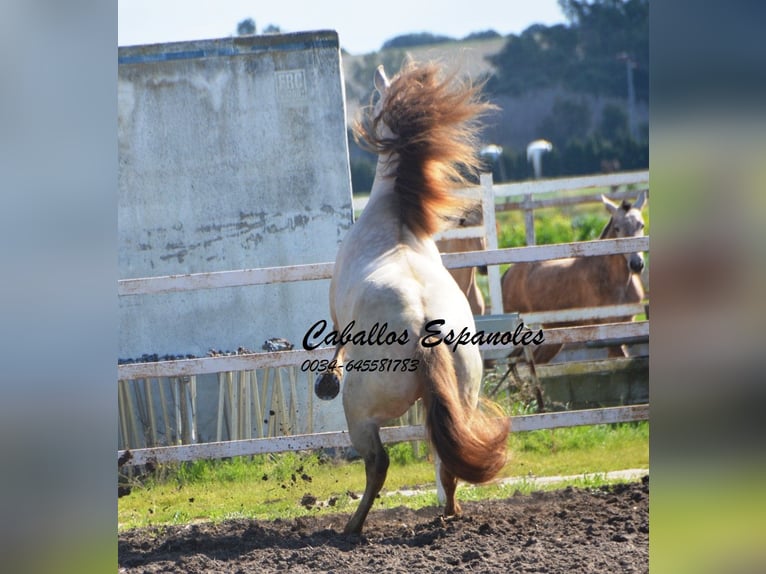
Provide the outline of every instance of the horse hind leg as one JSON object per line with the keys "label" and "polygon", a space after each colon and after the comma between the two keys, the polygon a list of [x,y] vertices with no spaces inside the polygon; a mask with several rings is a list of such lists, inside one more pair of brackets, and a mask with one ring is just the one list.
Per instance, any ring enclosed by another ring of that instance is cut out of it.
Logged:
{"label": "horse hind leg", "polygon": [[462,512],[461,508],[455,497],[457,485],[457,477],[448,470],[441,462],[437,454],[434,454],[435,458],[435,465],[437,477],[437,492],[439,501],[444,507],[444,516],[459,516]]}
{"label": "horse hind leg", "polygon": [[375,499],[380,491],[385,481],[389,464],[389,457],[382,444],[379,433],[379,426],[373,422],[353,427],[349,424],[349,429],[353,445],[363,458],[365,464],[366,478],[366,486],[364,494],[355,512],[346,525],[344,534],[359,534]]}

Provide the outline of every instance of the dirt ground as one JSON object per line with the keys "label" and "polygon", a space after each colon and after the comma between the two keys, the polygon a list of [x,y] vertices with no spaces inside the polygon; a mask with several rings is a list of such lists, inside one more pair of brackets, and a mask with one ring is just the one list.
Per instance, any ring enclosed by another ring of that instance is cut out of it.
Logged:
{"label": "dirt ground", "polygon": [[341,533],[348,515],[333,515],[270,521],[237,520],[222,523],[133,530],[119,534],[119,573],[182,572],[186,573],[343,572],[363,573],[460,572],[530,572],[554,574],[648,573],[649,500],[649,476],[640,482],[588,490],[570,488],[552,492],[513,496],[503,500],[463,503],[464,516],[444,521],[436,507],[413,511],[404,507],[370,512],[363,536],[345,536]]}

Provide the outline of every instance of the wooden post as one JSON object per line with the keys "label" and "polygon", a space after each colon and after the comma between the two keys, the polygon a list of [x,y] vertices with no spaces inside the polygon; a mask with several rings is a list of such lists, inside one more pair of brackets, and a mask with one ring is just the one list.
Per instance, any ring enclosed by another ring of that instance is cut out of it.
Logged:
{"label": "wooden post", "polygon": [[536,244],[534,221],[534,211],[531,206],[532,198],[532,194],[525,194],[523,203],[524,207],[525,232],[526,244],[529,246]]}
{"label": "wooden post", "polygon": [[[492,173],[480,174],[480,181],[482,189],[482,201],[483,217],[485,229],[485,238],[488,251],[498,249],[498,245],[494,195]],[[502,303],[501,280],[500,271],[498,265],[488,265],[488,281],[491,313],[496,315],[503,313]]]}

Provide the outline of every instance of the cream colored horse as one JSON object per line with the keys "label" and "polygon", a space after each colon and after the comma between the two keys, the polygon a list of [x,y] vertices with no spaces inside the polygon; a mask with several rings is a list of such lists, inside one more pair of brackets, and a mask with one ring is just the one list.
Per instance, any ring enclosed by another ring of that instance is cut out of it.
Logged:
{"label": "cream colored horse", "polygon": [[[643,253],[628,253],[598,256],[578,257],[544,261],[516,263],[507,270],[502,279],[503,312],[522,312],[549,311],[583,307],[614,305],[642,302],[644,295],[640,274],[644,267]],[[610,238],[643,237],[644,222],[641,212],[646,200],[646,192],[642,192],[633,205],[626,201],[618,205],[602,195],[602,202],[612,217],[600,234],[601,239]],[[561,344],[539,346],[534,353],[535,363],[549,362],[561,350]],[[629,322],[634,318],[629,316],[598,320],[547,324],[547,328],[615,322]],[[609,356],[625,356],[625,351],[620,347],[609,347]]]}
{"label": "cream colored horse", "polygon": [[[344,375],[343,403],[351,441],[365,462],[366,486],[360,505],[345,527],[345,533],[359,533],[370,509],[385,480],[390,461],[379,436],[380,424],[404,414],[417,399],[424,399],[427,435],[436,453],[437,481],[445,516],[461,512],[454,495],[458,478],[478,484],[494,477],[506,460],[507,419],[497,418],[479,409],[479,390],[482,377],[482,361],[478,346],[435,344],[451,330],[458,334],[464,327],[475,333],[473,315],[466,299],[442,263],[432,236],[447,217],[456,215],[463,207],[452,191],[467,184],[462,174],[479,166],[474,138],[478,127],[477,118],[492,107],[480,101],[478,88],[462,85],[452,77],[444,79],[437,65],[407,64],[390,82],[380,66],[374,82],[380,98],[369,115],[354,127],[357,138],[379,156],[369,203],[342,243],[336,261],[330,292],[331,314],[337,334],[346,331],[348,342],[337,347],[336,358],[344,366],[322,376]],[[439,335],[429,334],[424,328],[431,321],[444,321]]]}

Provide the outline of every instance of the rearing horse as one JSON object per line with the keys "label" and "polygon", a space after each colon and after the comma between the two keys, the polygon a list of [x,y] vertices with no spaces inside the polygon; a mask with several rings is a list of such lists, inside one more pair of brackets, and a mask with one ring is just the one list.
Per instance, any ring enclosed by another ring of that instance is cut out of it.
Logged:
{"label": "rearing horse", "polygon": [[434,448],[439,497],[447,516],[461,512],[454,496],[458,478],[477,484],[493,478],[505,463],[508,421],[480,408],[478,396],[482,377],[482,359],[477,346],[436,344],[440,338],[423,329],[430,321],[439,321],[441,334],[475,328],[472,312],[466,299],[442,263],[432,236],[447,219],[464,207],[454,190],[467,185],[465,175],[479,166],[475,143],[479,117],[493,106],[480,100],[479,87],[462,85],[453,77],[443,78],[437,65],[409,63],[390,82],[381,65],[373,80],[380,97],[370,113],[354,126],[356,138],[379,155],[370,201],[342,243],[336,261],[330,289],[330,312],[337,332],[353,324],[351,343],[337,346],[336,359],[344,365],[343,405],[352,444],[365,461],[366,489],[358,507],[344,529],[346,533],[360,533],[370,509],[385,480],[390,461],[378,433],[383,422],[403,415],[419,397],[425,402],[427,437]]}

